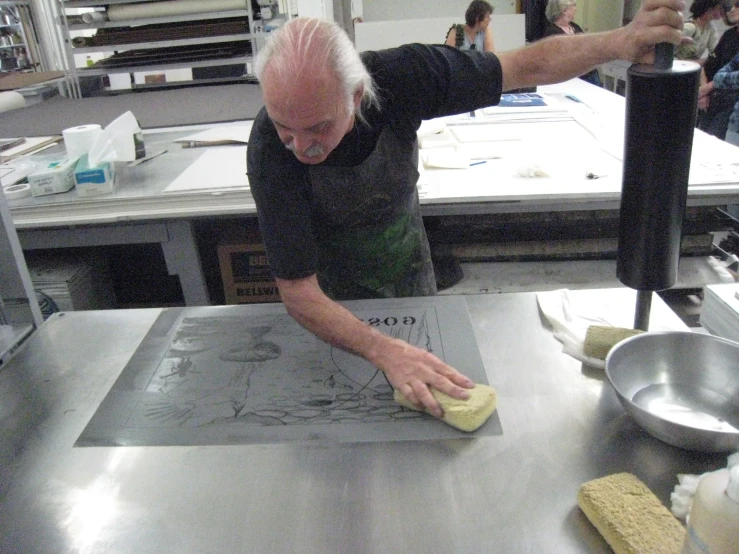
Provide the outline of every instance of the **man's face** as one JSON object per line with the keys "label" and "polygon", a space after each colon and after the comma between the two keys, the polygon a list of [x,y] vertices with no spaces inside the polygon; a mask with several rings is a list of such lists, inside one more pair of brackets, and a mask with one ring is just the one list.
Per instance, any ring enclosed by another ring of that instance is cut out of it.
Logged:
{"label": "man's face", "polygon": [[354,112],[348,105],[336,77],[325,71],[319,71],[312,74],[292,79],[282,79],[268,67],[262,79],[263,95],[267,111],[283,144],[294,153],[300,162],[308,164],[317,164],[323,162],[351,129],[354,123]]}

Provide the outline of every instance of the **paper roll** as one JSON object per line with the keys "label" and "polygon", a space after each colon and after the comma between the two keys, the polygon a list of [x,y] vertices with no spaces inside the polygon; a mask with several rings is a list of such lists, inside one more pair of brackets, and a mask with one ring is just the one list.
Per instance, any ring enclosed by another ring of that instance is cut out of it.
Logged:
{"label": "paper roll", "polygon": [[182,15],[226,11],[247,10],[246,0],[179,0],[177,1],[163,1],[155,2],[109,5],[107,12],[109,20],[114,21]]}
{"label": "paper roll", "polygon": [[30,184],[25,183],[7,186],[2,188],[6,198],[6,199],[10,200],[31,196]]}
{"label": "paper roll", "polygon": [[82,20],[87,23],[103,22],[107,20],[107,14],[102,11],[94,11],[92,12],[87,12],[82,14]]}
{"label": "paper roll", "polygon": [[83,125],[63,130],[63,136],[68,158],[70,159],[77,158],[88,153],[96,140],[102,133],[101,125],[93,124],[88,125]]}
{"label": "paper roll", "polygon": [[14,109],[20,108],[26,105],[25,97],[19,93],[14,91],[5,91],[0,93],[0,113]]}

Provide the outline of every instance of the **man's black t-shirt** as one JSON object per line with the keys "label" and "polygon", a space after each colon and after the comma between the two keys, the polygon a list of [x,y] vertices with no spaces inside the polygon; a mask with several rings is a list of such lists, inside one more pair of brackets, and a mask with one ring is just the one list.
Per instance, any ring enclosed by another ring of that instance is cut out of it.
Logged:
{"label": "man's black t-shirt", "polygon": [[[354,127],[321,165],[351,167],[361,164],[373,151],[383,130],[389,128],[398,140],[411,144],[415,143],[417,130],[423,120],[466,112],[499,103],[502,84],[502,74],[499,62],[494,53],[464,52],[452,47],[411,44],[388,50],[361,53],[361,58],[373,79],[380,104],[379,108],[370,108],[364,111],[365,122],[357,120]],[[282,279],[305,278],[317,272],[319,237],[342,230],[329,227],[314,207],[309,165],[303,164],[283,145],[264,107],[255,120],[248,143],[247,165],[251,191],[256,202],[261,232],[273,274]]]}

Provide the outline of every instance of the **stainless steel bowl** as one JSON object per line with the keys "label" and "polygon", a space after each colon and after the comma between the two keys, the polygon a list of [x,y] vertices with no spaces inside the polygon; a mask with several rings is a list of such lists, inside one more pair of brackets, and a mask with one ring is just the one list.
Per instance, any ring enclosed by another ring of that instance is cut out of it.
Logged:
{"label": "stainless steel bowl", "polygon": [[739,449],[739,343],[706,334],[687,332],[653,332],[631,337],[616,345],[606,358],[605,371],[621,402],[627,411],[646,431],[666,443],[686,449],[707,452],[727,452]]}

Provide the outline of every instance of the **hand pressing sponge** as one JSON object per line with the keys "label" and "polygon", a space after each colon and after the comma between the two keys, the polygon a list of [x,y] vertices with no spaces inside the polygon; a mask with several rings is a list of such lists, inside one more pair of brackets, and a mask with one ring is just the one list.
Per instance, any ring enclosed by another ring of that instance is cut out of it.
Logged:
{"label": "hand pressing sponge", "polygon": [[[476,384],[474,388],[468,390],[470,397],[466,400],[459,400],[435,389],[431,389],[432,394],[440,404],[445,413],[441,420],[451,426],[466,432],[472,432],[479,428],[490,416],[495,411],[497,404],[497,394],[493,388],[486,385]],[[425,411],[415,406],[399,391],[395,389],[394,398],[397,403],[407,408],[418,411]]]}
{"label": "hand pressing sponge", "polygon": [[680,554],[685,536],[685,529],[644,483],[630,473],[619,473],[584,483],[580,488],[577,498],[579,506],[616,554]]}

